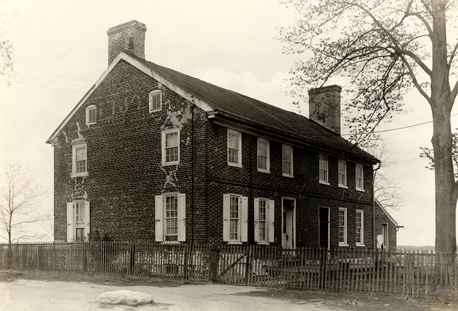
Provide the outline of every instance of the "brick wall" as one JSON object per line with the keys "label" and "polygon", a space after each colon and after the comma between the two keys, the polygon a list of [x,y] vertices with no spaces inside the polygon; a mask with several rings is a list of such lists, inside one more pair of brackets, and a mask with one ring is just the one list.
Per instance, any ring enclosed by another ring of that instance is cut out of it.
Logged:
{"label": "brick wall", "polygon": [[[293,148],[294,178],[282,176],[282,142],[270,141],[270,173],[257,172],[257,136],[242,133],[242,168],[227,165],[227,128],[210,122],[199,108],[191,109],[192,105],[175,93],[121,60],[62,130],[54,147],[55,175],[55,240],[66,240],[66,203],[81,197],[91,202],[91,230],[118,240],[143,240],[154,241],[154,197],[162,193],[177,192],[186,193],[186,240],[198,243],[222,243],[223,211],[223,195],[229,193],[239,194],[248,197],[248,242],[254,244],[254,198],[260,197],[275,200],[275,245],[281,245],[282,198],[294,198],[296,202],[296,246],[318,246],[318,210],[321,205],[331,208],[331,246],[337,246],[337,212],[339,207],[348,207],[349,246],[354,246],[355,235],[354,231],[355,213],[356,208],[365,210],[365,226],[366,246],[371,247],[371,232],[372,168],[365,165],[365,192],[356,191],[354,182],[355,162],[347,161],[348,189],[337,187],[337,157],[329,155],[329,185],[318,184],[318,152],[297,147]],[[161,167],[161,130],[180,126],[180,165]],[[71,178],[72,141],[80,136],[86,139],[89,177]],[[162,88],[163,110],[149,114],[148,109],[148,93],[157,88]],[[85,123],[85,108],[90,105],[97,105],[97,123],[88,127]],[[166,183],[166,175],[172,170],[176,171],[175,187]],[[194,165],[194,192],[192,188],[192,158]]]}

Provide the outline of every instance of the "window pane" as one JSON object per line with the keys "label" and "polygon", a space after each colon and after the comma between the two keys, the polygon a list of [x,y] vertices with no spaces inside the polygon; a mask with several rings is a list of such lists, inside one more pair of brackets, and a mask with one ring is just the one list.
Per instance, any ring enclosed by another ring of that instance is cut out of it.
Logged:
{"label": "window pane", "polygon": [[165,229],[166,241],[177,241],[178,235],[178,203],[177,196],[167,196],[165,199]]}
{"label": "window pane", "polygon": [[153,105],[152,109],[155,110],[161,109],[159,108],[161,107],[160,98],[161,98],[160,93],[157,93],[152,95],[152,101]]}
{"label": "window pane", "polygon": [[258,155],[258,168],[261,169],[267,170],[267,158],[264,156]]}
{"label": "window pane", "polygon": [[259,240],[262,241],[266,241],[267,233],[266,231],[267,227],[266,225],[267,221],[267,201],[265,200],[259,200]]}
{"label": "window pane", "polygon": [[238,236],[239,212],[239,198],[237,197],[231,197],[230,200],[230,232],[229,232],[231,241],[232,240],[238,240]]}
{"label": "window pane", "polygon": [[283,165],[283,173],[289,175],[291,175],[291,163],[289,162],[285,162],[284,160]]}
{"label": "window pane", "polygon": [[345,214],[346,214],[345,210],[339,210],[339,242],[341,243],[345,243],[345,229],[346,225],[345,220]]}

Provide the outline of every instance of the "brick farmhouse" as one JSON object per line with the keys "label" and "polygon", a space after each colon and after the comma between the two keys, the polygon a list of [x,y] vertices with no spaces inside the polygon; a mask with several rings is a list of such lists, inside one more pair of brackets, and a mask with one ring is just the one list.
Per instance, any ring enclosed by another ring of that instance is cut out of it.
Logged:
{"label": "brick farmhouse", "polygon": [[373,167],[380,161],[340,136],[340,87],[335,85],[310,90],[310,118],[299,115],[145,60],[145,25],[136,20],[108,29],[108,68],[48,139],[54,148],[54,237],[56,241],[83,241],[89,237],[102,236],[115,240],[155,241],[161,243],[263,244],[291,248],[303,246],[316,247],[375,247],[376,235],[385,234],[385,247],[396,247],[396,222],[375,201],[373,195]]}

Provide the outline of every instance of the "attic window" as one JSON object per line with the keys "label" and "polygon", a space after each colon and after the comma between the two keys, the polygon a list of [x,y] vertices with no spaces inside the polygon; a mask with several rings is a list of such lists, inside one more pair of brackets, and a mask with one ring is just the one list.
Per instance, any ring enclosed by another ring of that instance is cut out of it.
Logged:
{"label": "attic window", "polygon": [[155,90],[149,93],[149,113],[161,110],[162,100],[162,94],[161,90]]}
{"label": "attic window", "polygon": [[86,125],[88,125],[95,124],[97,120],[97,109],[95,105],[91,105],[86,108]]}

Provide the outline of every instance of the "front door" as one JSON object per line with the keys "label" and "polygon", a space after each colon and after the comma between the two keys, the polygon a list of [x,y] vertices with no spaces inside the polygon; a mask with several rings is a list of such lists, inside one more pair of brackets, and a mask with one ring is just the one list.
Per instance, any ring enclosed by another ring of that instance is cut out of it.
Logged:
{"label": "front door", "polygon": [[293,199],[283,198],[282,203],[282,247],[287,249],[295,248],[295,200]]}
{"label": "front door", "polygon": [[330,224],[329,217],[329,208],[320,208],[319,223],[319,238],[320,248],[324,248],[328,249],[330,246],[330,242],[329,235],[330,229],[329,222]]}

